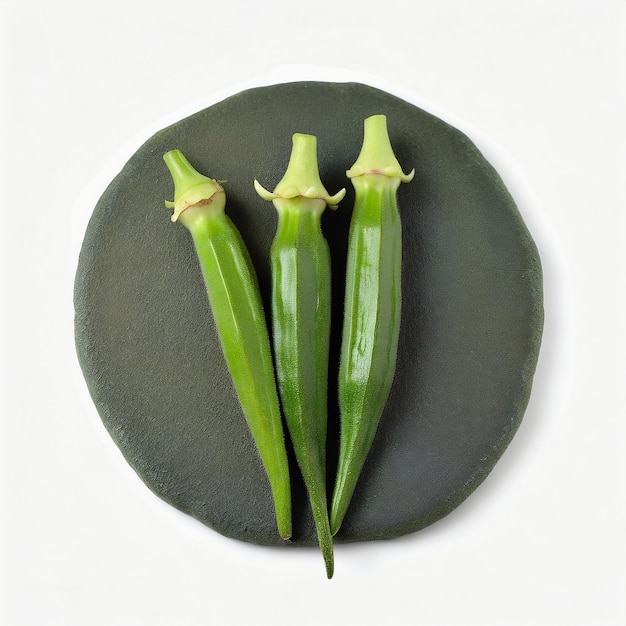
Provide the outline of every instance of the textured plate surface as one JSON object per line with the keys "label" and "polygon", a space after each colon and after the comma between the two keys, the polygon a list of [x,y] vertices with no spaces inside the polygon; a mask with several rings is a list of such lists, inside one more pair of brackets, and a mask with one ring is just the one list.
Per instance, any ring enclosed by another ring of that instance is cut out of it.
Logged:
{"label": "textured plate surface", "polygon": [[[245,91],[158,132],[135,153],[98,201],[84,239],[75,284],[75,327],[78,355],[92,398],[110,435],[143,481],[161,498],[227,536],[260,544],[279,545],[267,481],[242,415],[221,352],[189,233],[181,224],[172,224],[163,200],[173,198],[173,185],[161,157],[165,151],[179,147],[200,172],[226,182],[227,212],[244,237],[256,266],[267,309],[269,293],[268,254],[277,223],[274,208],[256,195],[252,183],[255,177],[269,190],[280,180],[287,163],[294,131],[317,135],[321,178],[330,194],[345,186],[349,191],[336,212],[326,211],[323,224],[333,257],[333,340],[329,410],[329,483],[333,477],[337,451],[338,419],[335,396],[346,245],[353,194],[345,173],[360,151],[363,118],[376,113],[386,113],[392,145],[405,172],[416,167],[414,182],[400,186],[399,200],[403,229],[403,309],[398,364],[393,387],[374,443],[338,541],[358,541],[399,536],[420,529],[452,511],[481,483],[505,450],[520,423],[527,404],[539,350],[543,319],[541,266],[536,247],[498,174],[463,133],[411,104],[364,84],[288,83]],[[302,485],[292,462],[294,490],[294,545],[315,544],[313,525]]]}

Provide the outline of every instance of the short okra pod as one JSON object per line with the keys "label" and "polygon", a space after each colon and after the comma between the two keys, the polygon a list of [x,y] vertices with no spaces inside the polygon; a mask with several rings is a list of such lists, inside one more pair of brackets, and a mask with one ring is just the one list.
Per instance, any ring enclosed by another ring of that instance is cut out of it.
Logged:
{"label": "short okra pod", "polygon": [[400,182],[410,182],[415,172],[404,175],[390,145],[385,115],[376,115],[365,119],[363,147],[356,162],[347,173],[355,188],[355,203],[349,232],[344,317],[339,375],[340,443],[338,466],[331,508],[331,526],[333,535],[339,530],[351,500],[365,461],[370,449],[394,378],[400,322],[401,300],[401,226],[396,197]]}
{"label": "short okra pod", "polygon": [[309,498],[328,577],[332,578],[334,565],[326,489],[326,462],[327,394],[330,326],[330,253],[321,229],[321,216],[327,205],[335,206],[345,193],[345,189],[331,197],[322,185],[318,169],[315,136],[294,134],[291,158],[285,175],[272,194],[255,181],[256,190],[265,200],[272,200],[278,212],[278,228],[271,250],[270,258],[272,277],[272,322],[277,374],[284,415]]}
{"label": "short okra pod", "polygon": [[226,201],[223,188],[218,182],[198,173],[178,149],[164,154],[164,160],[173,178],[175,187],[175,200],[165,204],[174,210],[172,221],[179,220],[190,231],[196,250],[225,359],[244,414],[268,476],[273,497],[279,534],[284,539],[291,537],[291,499],[289,470],[268,332],[257,280],[248,252],[239,232],[224,211]]}

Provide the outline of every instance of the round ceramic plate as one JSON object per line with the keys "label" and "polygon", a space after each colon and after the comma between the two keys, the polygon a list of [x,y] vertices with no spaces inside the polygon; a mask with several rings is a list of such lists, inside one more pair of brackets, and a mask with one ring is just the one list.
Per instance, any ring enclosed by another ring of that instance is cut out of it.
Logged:
{"label": "round ceramic plate", "polygon": [[[346,186],[349,191],[336,212],[326,211],[322,224],[332,253],[334,302],[329,397],[328,489],[334,477],[338,436],[336,389],[347,235],[354,193],[345,173],[359,154],[365,117],[385,113],[392,144],[404,171],[417,170],[413,181],[400,187],[398,197],[403,227],[403,306],[397,371],[375,440],[337,542],[390,538],[416,531],[451,512],[481,483],[505,450],[520,423],[527,404],[539,350],[543,320],[541,268],[537,250],[515,204],[496,172],[466,135],[428,113],[396,97],[366,85],[302,82],[252,89],[222,101],[157,133],[136,152],[98,201],[84,239],[75,284],[75,327],[78,355],[92,398],[110,435],[147,486],[165,500],[226,536],[260,544],[279,545],[268,483],[244,419],[220,349],[191,238],[183,225],[172,223],[163,201],[173,199],[173,185],[161,155],[179,147],[198,171],[225,182],[228,213],[248,245],[258,275],[267,311],[270,281],[267,257],[276,226],[275,209],[256,195],[253,179],[272,190],[287,168],[293,132],[317,135],[321,179],[331,194]],[[291,545],[314,545],[316,538],[306,497],[291,451],[295,530]]]}

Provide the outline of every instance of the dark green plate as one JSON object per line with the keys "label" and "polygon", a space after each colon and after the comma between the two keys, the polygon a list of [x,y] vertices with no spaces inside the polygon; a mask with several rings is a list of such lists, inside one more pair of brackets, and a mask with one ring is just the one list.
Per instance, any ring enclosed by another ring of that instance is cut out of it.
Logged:
{"label": "dark green plate", "polygon": [[[329,479],[333,479],[338,433],[336,386],[346,244],[353,194],[345,173],[360,151],[363,118],[376,113],[386,113],[392,145],[405,172],[417,168],[414,181],[398,190],[403,229],[403,307],[398,365],[393,387],[374,443],[338,541],[358,541],[399,536],[431,524],[458,506],[485,478],[508,445],[525,412],[539,350],[543,322],[541,268],[537,250],[515,204],[497,173],[465,135],[428,113],[382,91],[364,85],[301,82],[245,91],[158,132],[135,153],[99,200],[88,227],[81,252],[75,286],[75,331],[79,359],[93,400],[110,435],[143,481],[161,498],[227,536],[262,544],[279,544],[268,484],[242,415],[219,346],[189,233],[179,224],[172,224],[163,200],[173,198],[173,186],[161,155],[179,147],[199,171],[226,182],[227,211],[250,248],[267,306],[269,285],[268,252],[276,227],[275,209],[253,191],[254,177],[271,190],[285,171],[294,131],[317,135],[321,177],[331,194],[346,186],[349,192],[336,212],[326,211],[323,224],[333,256],[334,302],[329,439]],[[294,464],[294,545],[316,543],[306,498]]]}

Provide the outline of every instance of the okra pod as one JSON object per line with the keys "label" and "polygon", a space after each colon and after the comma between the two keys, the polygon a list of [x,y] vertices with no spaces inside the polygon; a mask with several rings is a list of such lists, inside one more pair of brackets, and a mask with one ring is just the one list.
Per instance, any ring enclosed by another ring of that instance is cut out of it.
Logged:
{"label": "okra pod", "polygon": [[190,231],[202,272],[223,353],[244,414],[268,476],[274,502],[278,531],[283,540],[289,538],[292,530],[290,481],[288,463],[268,332],[256,275],[241,235],[224,211],[226,201],[223,187],[216,181],[198,173],[178,149],[164,154],[164,160],[173,178],[175,189],[175,202],[166,202],[166,206],[174,209],[172,221],[178,220]]}
{"label": "okra pod", "polygon": [[339,378],[340,432],[339,457],[331,508],[331,528],[334,535],[338,531],[343,521],[374,438],[394,378],[400,322],[401,300],[401,226],[397,203],[397,190],[401,182],[409,182],[415,171],[407,175],[403,173],[391,147],[385,115],[375,115],[365,119],[363,145],[357,161],[347,173],[355,189],[355,203],[349,231],[344,315]]}
{"label": "okra pod", "polygon": [[292,153],[285,175],[272,194],[255,181],[255,188],[262,198],[273,201],[278,213],[278,225],[270,256],[272,279],[272,322],[277,375],[283,411],[296,456],[307,489],[328,579],[333,576],[334,562],[326,488],[326,459],[327,395],[330,323],[330,257],[328,245],[322,233],[320,218],[327,205],[335,206],[345,194],[345,189],[331,197],[322,185],[318,168],[315,136],[296,133],[293,137]]}

